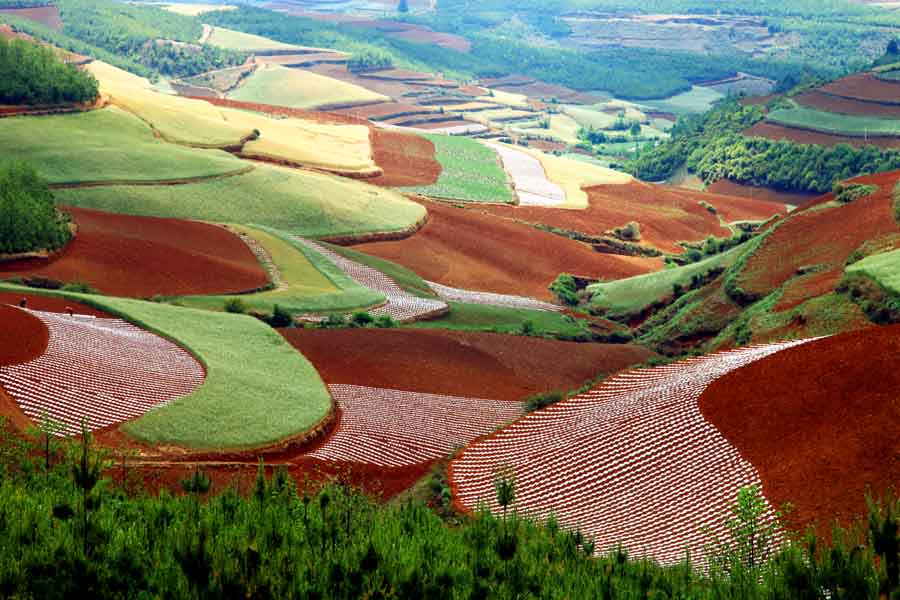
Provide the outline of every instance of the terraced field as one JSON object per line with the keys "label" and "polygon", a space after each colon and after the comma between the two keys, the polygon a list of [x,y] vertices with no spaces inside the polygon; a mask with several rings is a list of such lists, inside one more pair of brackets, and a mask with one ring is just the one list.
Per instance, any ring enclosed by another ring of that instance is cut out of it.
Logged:
{"label": "terraced field", "polygon": [[301,49],[300,47],[275,41],[268,38],[219,27],[213,27],[211,32],[205,43],[209,45],[231,50],[248,52],[257,51],[278,51],[297,50]]}
{"label": "terraced field", "polygon": [[416,225],[425,215],[424,208],[392,191],[352,180],[329,175],[258,164],[253,171],[237,177],[176,186],[109,186],[100,188],[59,190],[57,197],[65,204],[133,215],[202,220],[225,223],[258,224],[310,237],[342,236],[381,232],[404,231]]}
{"label": "terraced field", "polygon": [[435,156],[443,169],[436,183],[429,186],[413,187],[408,190],[425,195],[441,198],[477,202],[508,203],[513,201],[513,195],[507,183],[507,178],[494,151],[475,141],[467,138],[442,135],[425,135],[434,144],[436,151]]}
{"label": "terraced field", "polygon": [[567,200],[565,192],[557,185],[549,181],[543,167],[538,159],[506,145],[493,143],[488,143],[489,147],[496,151],[500,158],[504,168],[512,180],[518,203],[525,206],[554,206],[558,207],[566,204]]}
{"label": "terraced field", "polygon": [[[499,510],[494,489],[495,474],[506,468],[514,473],[516,484],[515,509],[521,514],[544,519],[553,514],[565,528],[580,530],[588,540],[595,540],[597,553],[608,551],[620,542],[632,557],[651,557],[664,564],[678,563],[688,550],[693,561],[703,560],[706,537],[699,528],[708,526],[720,536],[725,534],[722,518],[740,488],[761,483],[756,469],[703,417],[697,401],[708,385],[728,372],[804,342],[800,341],[754,347],[689,360],[654,369],[633,371],[614,376],[593,390],[531,414],[465,449],[450,465],[450,478],[460,507],[473,511],[482,501],[495,511]],[[651,523],[665,524],[660,530]]]}
{"label": "terraced field", "polygon": [[331,105],[362,105],[386,101],[387,97],[353,84],[319,75],[309,71],[275,66],[265,66],[258,69],[237,88],[228,94],[228,98],[240,101],[271,104],[295,108],[306,109],[324,107]]}
{"label": "terraced field", "polygon": [[842,136],[859,137],[873,136],[878,137],[886,137],[900,136],[900,119],[895,119],[838,114],[805,107],[777,110],[768,114],[767,120],[778,125]]}
{"label": "terraced field", "polygon": [[[239,172],[247,168],[246,164],[223,151],[191,149],[168,144],[154,137],[151,128],[137,118],[115,107],[85,113],[34,117],[13,117],[0,120],[0,154],[27,160],[33,164],[44,178],[53,183],[127,182],[136,181],[147,182],[212,177]],[[72,153],[73,140],[78,140],[78,153]]]}
{"label": "terraced field", "polygon": [[846,273],[850,275],[863,275],[872,279],[885,289],[893,294],[900,294],[900,250],[894,250],[870,256],[850,265],[846,269]]}

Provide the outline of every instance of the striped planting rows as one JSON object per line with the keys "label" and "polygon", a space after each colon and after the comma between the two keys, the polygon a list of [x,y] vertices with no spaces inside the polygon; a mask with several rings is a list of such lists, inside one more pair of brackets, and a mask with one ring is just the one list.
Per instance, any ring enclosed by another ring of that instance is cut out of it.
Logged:
{"label": "striped planting rows", "polygon": [[46,416],[61,427],[60,435],[80,433],[82,419],[87,418],[89,430],[94,430],[135,418],[154,408],[191,393],[201,385],[205,376],[202,366],[187,352],[173,343],[119,319],[98,319],[28,310],[49,328],[49,344],[45,354],[33,361],[19,365],[0,367],[0,384],[19,405],[26,415],[39,424]]}
{"label": "striped planting rows", "polygon": [[512,180],[521,206],[536,206],[553,207],[565,204],[567,199],[563,189],[548,179],[542,164],[538,159],[528,154],[499,143],[489,143],[485,143],[499,154],[504,168]]}
{"label": "striped planting rows", "polygon": [[389,277],[375,269],[348,259],[328,249],[322,244],[296,236],[297,241],[309,248],[321,254],[340,268],[345,274],[358,283],[383,295],[387,299],[387,303],[368,312],[374,316],[388,315],[399,322],[409,322],[446,311],[448,307],[444,301],[417,297],[407,292]]}
{"label": "striped planting rows", "polygon": [[692,557],[702,559],[707,536],[699,530],[703,525],[724,536],[723,513],[733,503],[740,488],[761,483],[755,468],[702,416],[697,403],[702,392],[715,378],[779,351],[810,340],[744,348],[646,370],[632,370],[613,377],[591,391],[529,415],[468,448],[451,463],[450,472],[458,503],[471,510],[484,503],[493,510],[499,509],[493,487],[496,472],[512,468],[516,483],[516,509],[522,514],[544,519],[552,513],[568,528],[578,528],[604,552],[620,542],[634,556],[649,556],[665,564],[678,563],[689,549]]}
{"label": "striped planting rows", "polygon": [[309,455],[314,458],[368,464],[384,467],[403,467],[437,459],[446,456],[456,448],[490,432],[521,415],[521,408],[518,403],[506,401],[446,396],[349,385],[336,384],[329,387],[342,412],[337,430],[323,445]]}
{"label": "striped planting rows", "polygon": [[505,307],[519,309],[525,309],[554,312],[558,312],[564,309],[560,306],[540,301],[529,297],[471,291],[442,285],[434,282],[428,281],[427,283],[442,300],[473,304]]}

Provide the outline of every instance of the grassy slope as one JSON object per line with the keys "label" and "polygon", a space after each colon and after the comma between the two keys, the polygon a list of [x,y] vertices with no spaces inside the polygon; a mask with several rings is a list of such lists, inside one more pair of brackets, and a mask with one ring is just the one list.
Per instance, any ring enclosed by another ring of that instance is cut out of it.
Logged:
{"label": "grassy slope", "polygon": [[874,280],[886,290],[894,294],[900,294],[900,249],[870,256],[847,267],[846,272],[851,275],[865,275]]}
{"label": "grassy slope", "polygon": [[336,104],[360,104],[387,101],[387,97],[356,85],[320,75],[313,72],[276,66],[258,69],[242,85],[228,95],[230,99],[256,103],[264,103],[303,109],[307,109]]}
{"label": "grassy slope", "polygon": [[780,125],[840,135],[860,137],[868,135],[895,136],[900,135],[900,119],[891,119],[845,115],[827,112],[805,107],[799,107],[773,111],[767,116],[767,120]]}
{"label": "grassy slope", "polygon": [[328,244],[329,249],[349,259],[368,266],[380,271],[390,277],[403,289],[417,296],[433,299],[436,295],[422,278],[411,270],[396,263],[389,261],[345,247]]}
{"label": "grassy slope", "polygon": [[[206,380],[195,393],[152,411],[124,426],[125,431],[139,440],[202,449],[250,447],[266,445],[303,432],[316,425],[328,413],[331,397],[312,365],[283,340],[278,333],[252,317],[215,313],[141,301],[66,293],[29,290],[30,292],[64,297],[91,305],[122,317],[137,325],[176,341],[195,354],[208,370]],[[22,290],[17,286],[0,284],[0,290]]]}
{"label": "grassy slope", "polygon": [[79,206],[129,214],[206,220],[220,222],[263,225],[306,236],[321,237],[402,230],[408,228],[425,216],[425,209],[394,192],[345,178],[303,171],[258,165],[254,171],[237,177],[178,186],[125,187],[119,186],[78,190],[59,190],[58,197],[62,202]]}
{"label": "grassy slope", "polygon": [[432,134],[424,136],[435,144],[437,158],[443,169],[438,181],[433,185],[408,189],[427,195],[449,199],[454,199],[477,202],[511,202],[513,198],[512,193],[507,183],[507,177],[494,151],[478,142],[467,138]]}
{"label": "grassy slope", "polygon": [[297,49],[300,47],[279,42],[260,36],[245,33],[220,27],[214,27],[211,35],[205,44],[227,49],[241,51],[266,50],[290,50]]}
{"label": "grassy slope", "polygon": [[696,114],[703,113],[710,109],[713,103],[722,99],[724,95],[713,89],[694,86],[690,91],[662,100],[642,101],[642,104],[657,110],[673,113],[677,115]]}
{"label": "grassy slope", "polygon": [[238,298],[251,310],[271,311],[276,304],[292,313],[323,312],[347,312],[380,304],[385,301],[383,296],[358,284],[322,255],[298,243],[287,234],[268,228],[235,226],[235,228],[248,234],[266,248],[281,273],[282,281],[288,288],[238,296],[196,296],[181,298],[180,302],[188,306],[222,311],[227,298]]}
{"label": "grassy slope", "polygon": [[653,303],[671,294],[675,283],[685,286],[689,284],[693,275],[701,275],[718,266],[730,266],[746,249],[746,245],[741,245],[721,254],[716,255],[693,264],[615,281],[605,282],[592,285],[588,289],[593,293],[592,305],[606,310],[611,315],[636,313]]}
{"label": "grassy slope", "polygon": [[45,178],[54,183],[119,180],[162,180],[214,175],[237,171],[246,167],[245,163],[222,151],[191,149],[166,143],[154,137],[150,128],[139,119],[115,107],[85,113],[36,117],[14,117],[0,120],[0,155],[29,160]]}
{"label": "grassy slope", "polygon": [[499,333],[520,333],[524,322],[530,321],[533,326],[533,335],[570,338],[577,338],[588,335],[588,329],[583,323],[561,313],[449,302],[452,311],[446,316],[435,320],[418,322],[408,325],[410,327],[428,329],[443,329],[467,331],[491,331]]}

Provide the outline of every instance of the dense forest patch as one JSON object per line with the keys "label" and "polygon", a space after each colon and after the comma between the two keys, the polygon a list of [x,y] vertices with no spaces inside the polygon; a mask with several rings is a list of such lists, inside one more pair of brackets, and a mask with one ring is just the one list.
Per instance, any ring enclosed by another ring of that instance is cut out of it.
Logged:
{"label": "dense forest patch", "polygon": [[98,93],[98,83],[91,75],[62,62],[53,50],[38,44],[16,39],[7,41],[0,36],[0,104],[58,104],[74,102],[89,102],[94,100]]}

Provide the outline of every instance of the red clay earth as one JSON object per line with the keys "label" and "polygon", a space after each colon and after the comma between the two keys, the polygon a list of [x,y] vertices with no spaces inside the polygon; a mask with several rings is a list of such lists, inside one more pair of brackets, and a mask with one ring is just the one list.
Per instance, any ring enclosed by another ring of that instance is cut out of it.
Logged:
{"label": "red clay earth", "polygon": [[865,116],[897,119],[900,118],[900,104],[890,104],[866,101],[827,94],[821,91],[813,90],[799,95],[794,98],[799,104],[832,113],[837,113],[849,115]]}
{"label": "red clay earth", "polygon": [[336,113],[306,110],[274,105],[246,102],[222,98],[200,97],[189,97],[194,99],[203,100],[217,106],[257,112],[273,115],[290,117],[316,121],[324,123],[364,125],[369,125],[365,119],[349,115]]}
{"label": "red clay earth", "polygon": [[740,184],[727,179],[722,179],[707,187],[708,192],[725,195],[736,196],[757,200],[788,204],[797,206],[801,205],[818,196],[814,193],[792,192],[781,191],[769,187]]}
{"label": "red clay earth", "polygon": [[801,144],[813,144],[831,148],[839,144],[847,144],[859,148],[868,145],[873,145],[885,149],[900,148],[900,137],[883,137],[871,136],[867,138],[835,135],[794,128],[780,126],[773,123],[763,121],[742,132],[745,137],[760,137],[776,141],[786,140]]}
{"label": "red clay earth", "polygon": [[442,170],[440,163],[436,160],[434,144],[426,138],[396,131],[374,128],[370,129],[370,140],[372,144],[372,158],[383,171],[381,176],[368,180],[368,182],[387,187],[406,186],[420,186],[431,185],[437,181]]}
{"label": "red clay earth", "polygon": [[646,360],[654,354],[638,346],[605,344],[585,344],[497,334],[430,330],[377,330],[363,329],[321,330],[281,329],[282,335],[314,365],[327,384],[348,384],[453,396],[520,401],[531,395],[550,390],[566,391],[577,388],[593,378],[615,372]]}
{"label": "red clay earth", "polygon": [[[738,287],[749,293],[764,296],[801,274],[811,287],[806,291],[794,291],[790,296],[806,298],[822,294],[823,290],[835,288],[843,275],[847,258],[865,242],[896,233],[899,229],[893,215],[892,191],[900,175],[900,171],[858,178],[854,182],[877,185],[881,188],[873,194],[846,205],[831,207],[820,206],[790,215],[762,244],[747,261],[737,280]],[[792,300],[786,305],[776,306],[776,310],[795,306]],[[802,271],[816,272],[816,276],[802,275]],[[828,200],[831,196],[824,196],[818,204]],[[828,243],[817,243],[825,239]]]}
{"label": "red clay earth", "polygon": [[894,83],[880,79],[871,73],[863,73],[848,76],[826,85],[821,88],[822,92],[832,95],[887,104],[900,105],[900,83]]}
{"label": "red clay earth", "polygon": [[99,318],[113,318],[113,316],[101,310],[95,309],[84,304],[61,298],[23,292],[12,292],[0,291],[0,304],[18,305],[23,298],[27,301],[27,308],[47,312],[66,313],[70,307],[77,315],[90,315]]}
{"label": "red clay earth", "polygon": [[34,21],[54,30],[62,29],[63,23],[60,18],[59,11],[57,6],[39,6],[41,7],[21,8],[10,8],[0,9],[0,14],[4,14]]}
{"label": "red clay earth", "polygon": [[588,277],[612,279],[627,277],[661,269],[661,260],[618,256],[595,252],[590,246],[564,237],[538,230],[531,226],[483,213],[481,207],[468,209],[422,200],[429,213],[429,220],[415,235],[403,240],[368,243],[357,246],[359,250],[399,263],[429,280],[458,288],[506,294],[524,295],[547,300],[553,299],[547,287],[560,273],[567,272]]}
{"label": "red clay earth", "polygon": [[709,236],[726,237],[731,233],[720,225],[718,215],[714,215],[698,203],[702,200],[712,204],[726,221],[762,221],[786,211],[784,204],[751,200],[635,181],[628,184],[595,186],[588,189],[589,208],[584,210],[561,210],[549,208],[492,206],[485,209],[493,214],[533,223],[538,223],[597,236],[632,221],[639,222],[643,242],[666,252],[682,252],[683,248],[678,245],[677,241],[700,241]]}
{"label": "red clay earth", "polygon": [[65,282],[80,281],[111,295],[133,297],[149,297],[155,295],[190,295],[235,293],[264,287],[268,282],[267,274],[251,250],[235,235],[219,227],[191,221],[128,216],[76,208],[66,208],[78,226],[78,233],[62,252],[48,259],[24,259],[0,264],[0,278],[39,276]]}
{"label": "red clay earth", "polygon": [[15,365],[31,361],[45,353],[49,340],[49,330],[39,319],[25,311],[11,306],[0,305],[0,366],[6,366]]}
{"label": "red clay earth", "polygon": [[864,498],[869,485],[876,495],[900,484],[900,405],[897,392],[900,387],[900,327],[894,326],[848,333],[785,350],[726,375],[709,385],[698,403],[702,412],[759,472],[765,496],[777,507],[789,501],[795,506],[788,523],[799,529],[816,522],[824,534],[835,517],[846,523],[867,510]]}
{"label": "red clay earth", "polygon": [[386,102],[382,103],[336,110],[330,111],[335,113],[347,115],[363,119],[381,120],[405,116],[429,114],[438,112],[431,107],[395,102]]}

